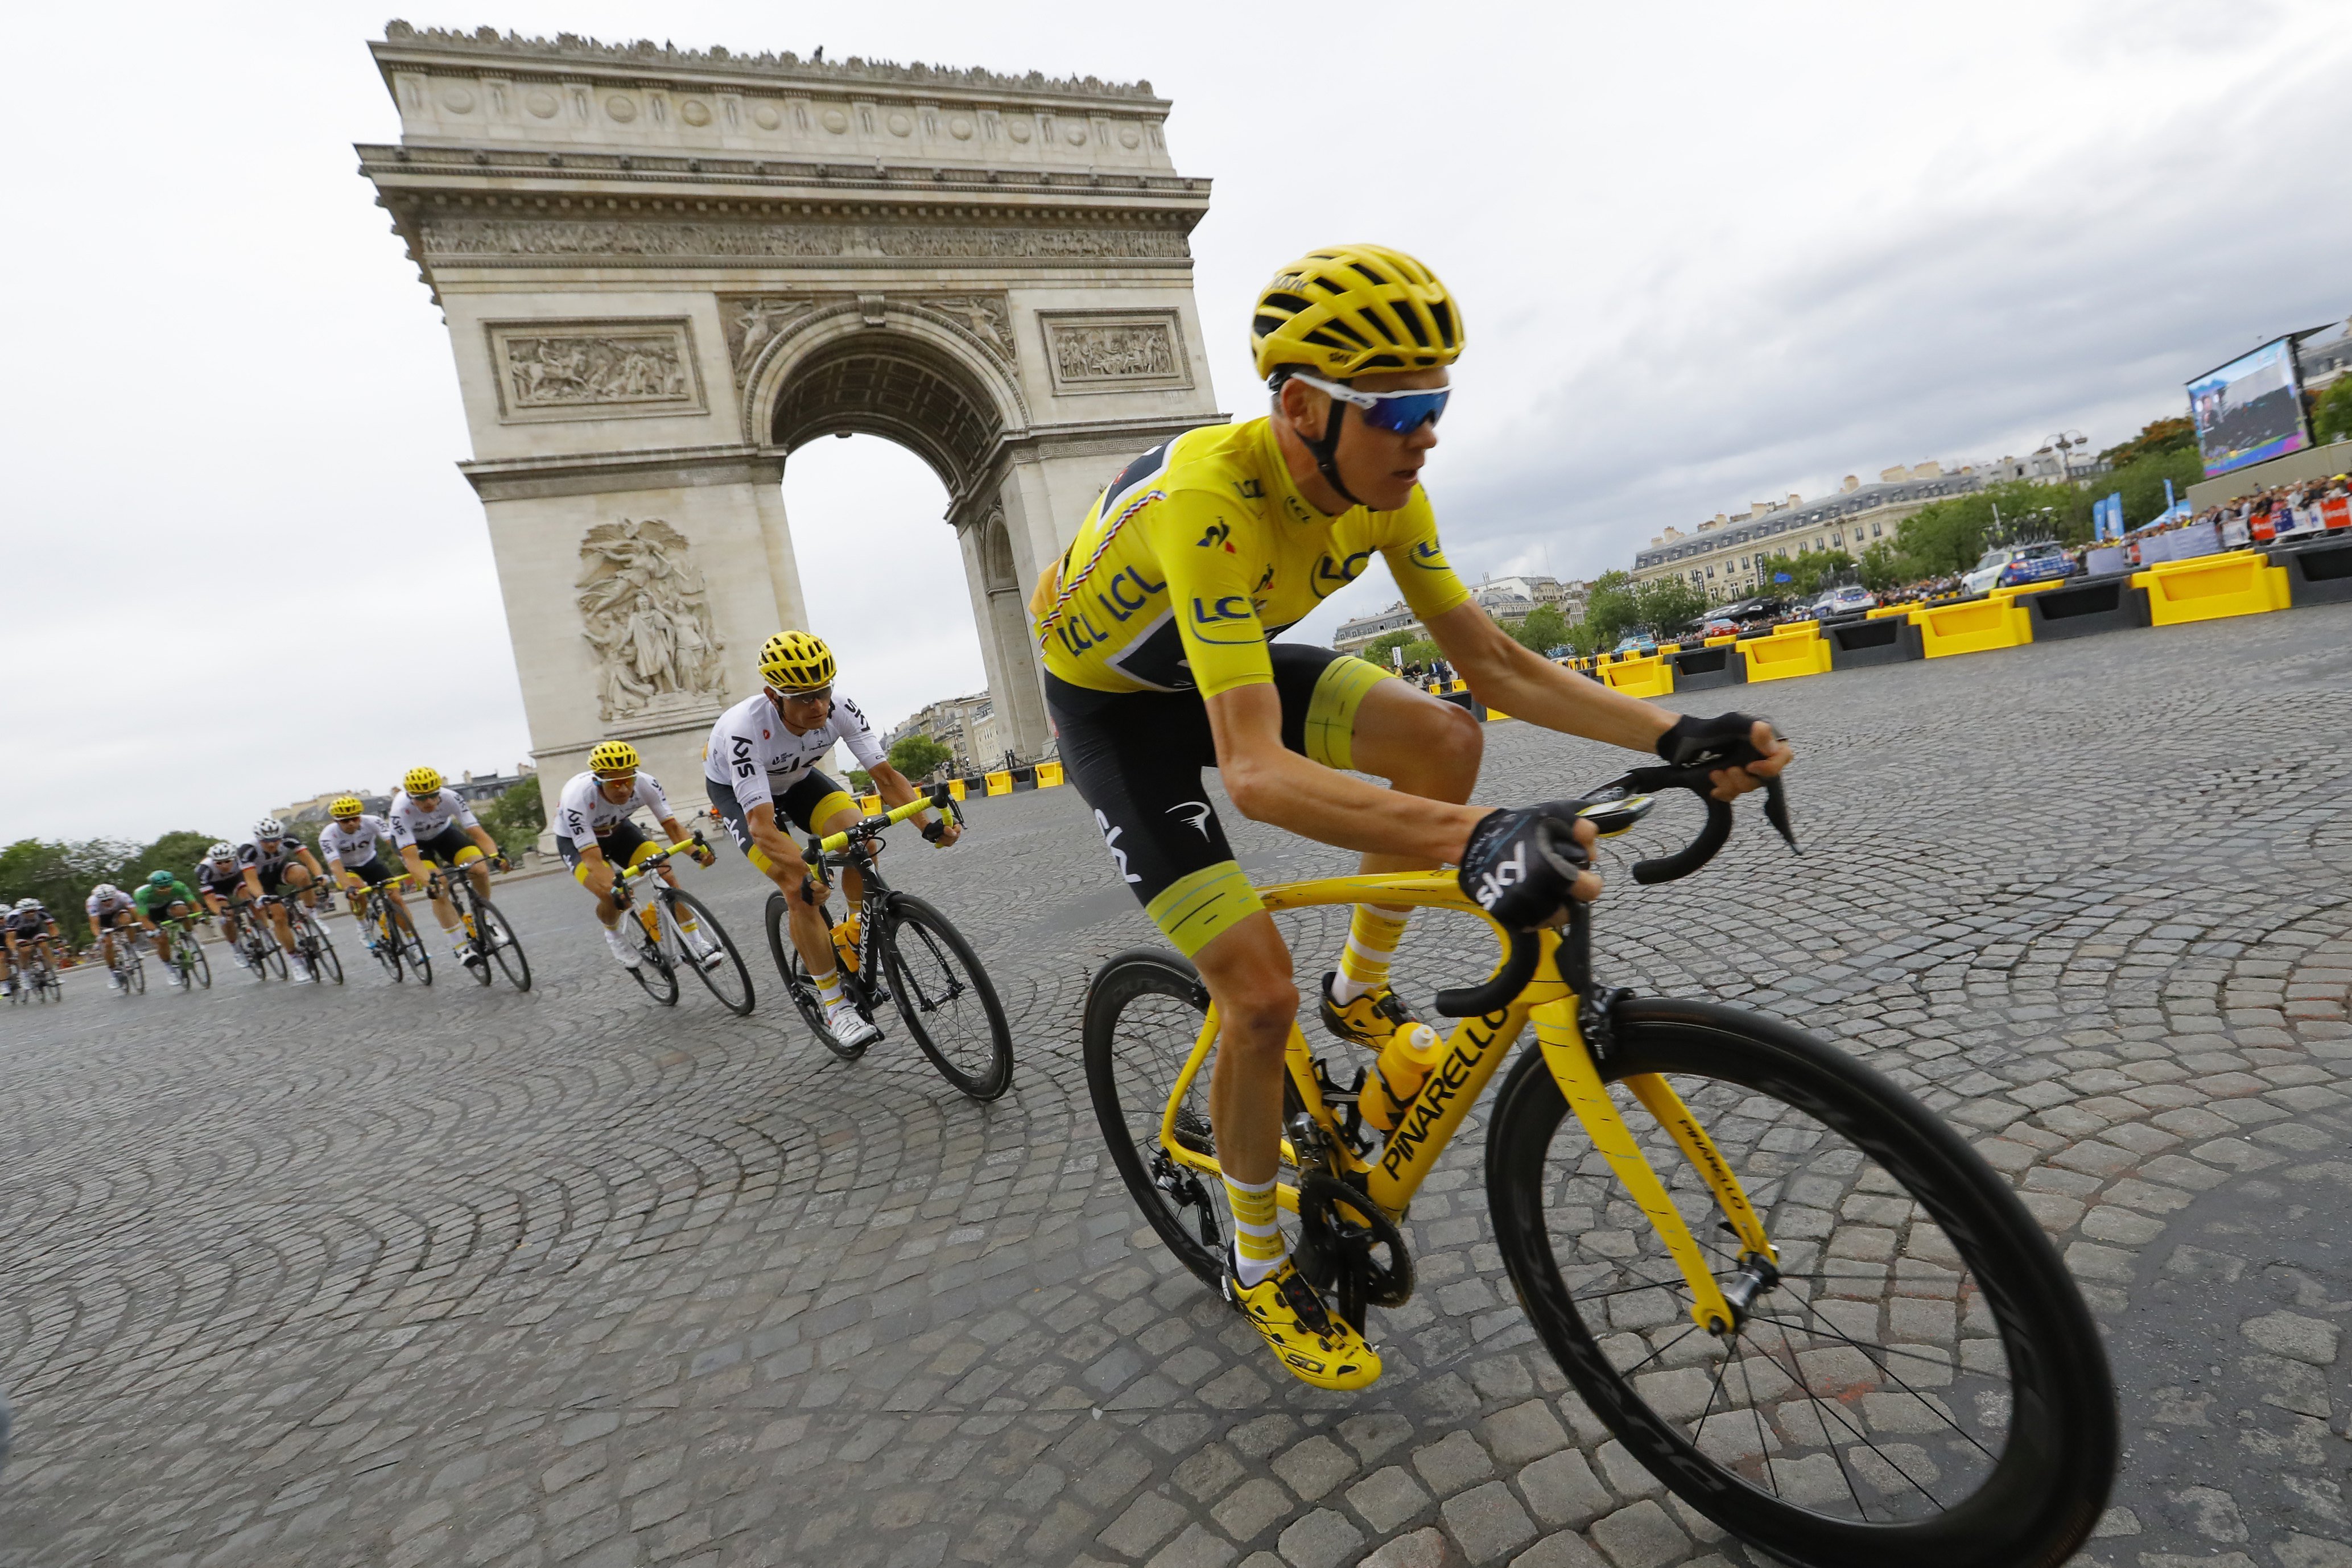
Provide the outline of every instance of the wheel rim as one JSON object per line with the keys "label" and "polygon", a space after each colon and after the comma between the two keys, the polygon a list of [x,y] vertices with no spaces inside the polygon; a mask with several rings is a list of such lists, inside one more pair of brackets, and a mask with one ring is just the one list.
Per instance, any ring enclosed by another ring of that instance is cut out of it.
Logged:
{"label": "wheel rim", "polygon": [[[1679,1071],[1674,1039],[1654,1055],[1620,1040],[1612,1071],[1659,1069],[1738,1173],[1781,1257],[1735,1333],[1714,1337],[1696,1327],[1686,1284],[1573,1117],[1559,1103],[1533,1192],[1497,1205],[1498,1222],[1550,1265],[1515,1279],[1563,1364],[1643,1461],[1664,1477],[1682,1473],[1709,1513],[1809,1563],[1882,1563],[1897,1540],[1913,1563],[1980,1562],[1988,1542],[2039,1541],[2067,1532],[2066,1509],[2086,1532],[2098,1508],[2070,1500],[2052,1477],[2066,1464],[2049,1435],[2084,1360],[2105,1366],[2095,1336],[2072,1358],[2027,1342],[2019,1364],[2002,1333],[2021,1317],[2015,1294],[2030,1271],[2001,1242],[2002,1221],[1945,1172],[1925,1185],[1912,1131],[1864,1115],[1795,1071],[1779,1079],[1771,1068]],[[1706,1184],[1621,1081],[1609,1093],[1726,1288],[1742,1275],[1740,1249]],[[2002,1310],[1966,1254],[1992,1260],[2011,1296]]]}
{"label": "wheel rim", "polygon": [[[1212,1283],[1223,1275],[1226,1229],[1213,1178],[1177,1163],[1161,1144],[1160,1129],[1168,1096],[1194,1047],[1206,1008],[1195,996],[1199,983],[1157,966],[1098,978],[1087,1005],[1086,1050],[1087,1071],[1098,1121],[1129,1187],[1154,1229],[1194,1275]],[[1215,1145],[1209,1117],[1208,1074],[1197,1076],[1176,1110],[1176,1138],[1191,1152],[1214,1156]]]}
{"label": "wheel rim", "polygon": [[530,986],[530,973],[528,961],[511,929],[496,908],[485,900],[477,905],[478,927],[499,968],[519,991],[528,991]]}
{"label": "wheel rim", "polygon": [[677,915],[682,909],[695,920],[704,939],[718,948],[718,963],[709,965],[689,958],[687,963],[714,997],[738,1016],[749,1015],[753,1006],[753,993],[747,969],[725,930],[704,904],[683,892],[672,890],[663,903],[663,918],[672,942],[681,953],[691,954],[692,949]]}
{"label": "wheel rim", "polygon": [[882,947],[896,1005],[910,1033],[946,1079],[968,1095],[987,1100],[1002,1093],[1010,1079],[1010,1050],[1001,1009],[985,975],[951,940],[952,928],[925,907],[908,900],[894,909],[883,933]]}

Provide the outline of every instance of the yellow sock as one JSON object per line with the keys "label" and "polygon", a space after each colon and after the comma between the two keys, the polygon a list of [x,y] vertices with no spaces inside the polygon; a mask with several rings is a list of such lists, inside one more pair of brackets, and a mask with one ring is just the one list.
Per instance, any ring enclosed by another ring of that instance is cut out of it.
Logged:
{"label": "yellow sock", "polygon": [[818,992],[821,1002],[829,1006],[843,999],[840,975],[837,969],[830,969],[823,974],[812,976]]}
{"label": "yellow sock", "polygon": [[1254,1286],[1276,1271],[1286,1256],[1286,1246],[1280,1231],[1275,1180],[1255,1184],[1240,1183],[1228,1176],[1223,1179],[1234,1221],[1237,1275],[1243,1286]]}
{"label": "yellow sock", "polygon": [[1355,907],[1349,936],[1332,986],[1334,1001],[1343,1005],[1386,984],[1394,952],[1410,922],[1412,908],[1391,908],[1360,903]]}

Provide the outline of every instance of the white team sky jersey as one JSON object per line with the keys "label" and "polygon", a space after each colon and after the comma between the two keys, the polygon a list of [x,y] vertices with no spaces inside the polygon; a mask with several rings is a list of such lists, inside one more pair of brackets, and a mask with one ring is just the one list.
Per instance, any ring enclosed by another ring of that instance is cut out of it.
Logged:
{"label": "white team sky jersey", "polygon": [[429,812],[416,805],[404,790],[394,795],[387,815],[395,846],[413,848],[422,840],[433,838],[453,825],[466,828],[478,827],[478,822],[463,797],[446,788],[439,795],[436,807]]}
{"label": "white team sky jersey", "polygon": [[656,823],[673,816],[658,780],[641,769],[635,775],[634,794],[617,805],[604,797],[593,772],[580,772],[566,784],[560,796],[555,832],[577,846],[604,836],[639,807],[646,809]]}
{"label": "white team sky jersey", "polygon": [[725,711],[714,726],[705,753],[707,780],[730,785],[742,806],[771,803],[825,758],[836,742],[845,743],[860,766],[869,770],[887,760],[885,752],[856,703],[835,694],[827,723],[804,734],[797,734],[782,722],[774,705],[762,690]]}
{"label": "white team sky jersey", "polygon": [[135,909],[134,901],[129,894],[118,891],[110,898],[102,900],[94,893],[86,900],[86,911],[91,918],[100,918]]}
{"label": "white team sky jersey", "polygon": [[353,865],[364,865],[377,858],[379,840],[390,836],[391,829],[383,818],[370,815],[364,815],[347,823],[331,822],[320,830],[318,847],[322,858],[328,861]]}

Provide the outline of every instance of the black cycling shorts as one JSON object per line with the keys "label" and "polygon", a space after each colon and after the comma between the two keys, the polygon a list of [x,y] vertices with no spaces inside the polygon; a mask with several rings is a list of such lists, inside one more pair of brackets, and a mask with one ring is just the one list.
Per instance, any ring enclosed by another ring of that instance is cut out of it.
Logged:
{"label": "black cycling shorts", "polygon": [[299,862],[289,858],[272,860],[264,860],[255,865],[264,894],[274,895],[278,891],[288,870]]}
{"label": "black cycling shorts", "polygon": [[[593,837],[592,842],[608,863],[617,868],[635,865],[640,853],[652,847],[652,843],[633,822],[623,820],[614,824],[605,833]],[[572,869],[576,879],[580,879],[582,866],[579,845],[570,838],[560,835],[555,838],[555,845],[565,864]]]}
{"label": "black cycling shorts", "polygon": [[359,878],[372,887],[380,887],[396,874],[384,862],[380,854],[362,863],[343,862],[342,870]]}
{"label": "black cycling shorts", "polygon": [[452,823],[430,837],[417,840],[415,847],[425,859],[445,866],[455,866],[468,860],[483,858],[482,852],[464,829]]}
{"label": "black cycling shorts", "polygon": [[[776,816],[807,833],[816,833],[818,825],[843,810],[856,811],[856,803],[842,785],[819,770],[812,769],[773,803]],[[773,868],[753,842],[746,812],[730,784],[705,779],[708,796],[734,836],[740,848],[758,868],[768,872]]]}
{"label": "black cycling shorts", "polygon": [[[1066,773],[1090,806],[1118,869],[1160,927],[1187,957],[1263,905],[1238,865],[1202,783],[1202,770],[1217,763],[1205,701],[1197,691],[1106,693],[1073,686],[1048,672],[1044,682]],[[1366,692],[1390,674],[1365,660],[1321,647],[1276,643],[1269,647],[1286,748],[1328,766],[1350,769],[1354,716]]]}

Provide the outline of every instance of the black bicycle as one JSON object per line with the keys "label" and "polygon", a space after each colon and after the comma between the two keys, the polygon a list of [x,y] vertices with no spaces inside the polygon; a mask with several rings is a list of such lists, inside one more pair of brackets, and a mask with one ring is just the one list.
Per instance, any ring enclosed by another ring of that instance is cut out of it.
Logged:
{"label": "black bicycle", "polygon": [[230,904],[227,917],[229,944],[239,963],[265,984],[269,978],[286,979],[289,973],[284,953],[268,929],[261,909],[272,900],[268,896],[257,901],[241,900]]}
{"label": "black bicycle", "polygon": [[198,985],[208,989],[211,984],[210,967],[193,921],[184,918],[173,918],[169,920],[171,946],[170,967],[179,977],[184,989],[192,989]]}
{"label": "black bicycle", "polygon": [[[919,1048],[950,1084],[974,1100],[992,1101],[1010,1089],[1013,1065],[1011,1035],[1002,1005],[976,952],[943,913],[926,900],[887,887],[873,854],[882,831],[924,809],[937,809],[950,821],[959,816],[945,785],[881,816],[868,816],[850,830],[807,843],[811,884],[821,895],[832,887],[828,870],[856,868],[865,884],[856,944],[835,944],[844,992],[868,1024],[883,1001],[893,1002]],[[765,910],[766,932],[774,962],[797,1010],[819,1040],[845,1061],[859,1058],[871,1041],[847,1047],[826,1025],[824,1005],[789,931],[789,905],[781,891],[770,894]],[[835,921],[821,896],[817,905],[831,941]]]}
{"label": "black bicycle", "polygon": [[[455,868],[436,868],[427,885],[427,898],[448,895],[465,928],[467,953],[483,961],[466,964],[478,983],[486,987],[492,983],[492,961],[519,991],[528,992],[532,984],[529,962],[509,923],[490,901],[476,890],[468,866]],[[503,866],[503,857],[493,864]]]}
{"label": "black bicycle", "polygon": [[344,977],[339,956],[318,918],[304,901],[287,900],[286,904],[290,931],[295,942],[297,953],[306,962],[314,979],[322,982],[331,977],[337,984],[343,984]]}
{"label": "black bicycle", "polygon": [[363,942],[394,983],[403,983],[405,972],[414,972],[425,986],[433,984],[429,954],[406,908],[391,897],[391,889],[412,879],[404,872],[369,888],[364,897],[354,900],[353,916],[362,932]]}
{"label": "black bicycle", "polygon": [[755,1002],[748,967],[721,923],[704,902],[664,881],[656,881],[647,903],[641,909],[633,908],[632,882],[658,871],[675,853],[708,848],[698,830],[688,843],[663,847],[616,873],[611,896],[631,923],[641,960],[630,972],[646,992],[663,1005],[675,1005],[679,994],[677,974],[681,968],[695,973],[719,1002],[740,1016],[751,1013]]}
{"label": "black bicycle", "polygon": [[29,944],[32,957],[16,966],[16,984],[9,995],[14,1003],[61,1001],[63,996],[62,984],[58,973],[39,947]]}
{"label": "black bicycle", "polygon": [[114,929],[113,960],[109,969],[123,995],[143,994],[146,989],[142,947],[146,936],[134,927]]}

